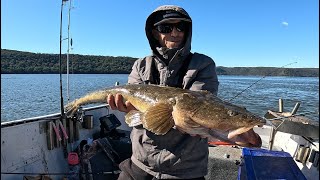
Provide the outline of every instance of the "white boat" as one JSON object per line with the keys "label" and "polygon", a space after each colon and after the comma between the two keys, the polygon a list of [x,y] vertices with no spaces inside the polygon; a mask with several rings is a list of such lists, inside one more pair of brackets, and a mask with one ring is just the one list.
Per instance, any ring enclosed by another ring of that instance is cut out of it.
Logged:
{"label": "white boat", "polygon": [[[54,179],[58,179],[66,175],[62,173],[69,173],[68,163],[64,153],[66,149],[64,149],[63,142],[65,139],[63,132],[57,121],[60,121],[60,113],[38,117],[18,120],[1,123],[1,163],[1,179],[22,179],[24,175],[48,174],[52,174]],[[114,112],[104,105],[84,109],[83,111],[84,117],[92,117],[91,125],[90,129],[83,128],[81,124],[77,119],[69,121],[75,124],[69,123],[66,127],[65,125],[68,138],[68,141],[73,143],[68,143],[68,148],[74,150],[79,144],[81,140],[93,139],[93,135],[100,132],[100,125],[99,118],[110,114],[114,114],[119,117],[124,117],[123,114],[118,111]],[[50,124],[52,124],[55,123],[61,134],[61,141],[59,141],[54,129]],[[127,132],[131,129],[122,122],[120,127],[116,127]]]}
{"label": "white boat", "polygon": [[[100,105],[98,106],[84,108],[77,118],[69,119],[65,127],[69,139],[71,143],[67,143],[67,149],[63,144],[64,135],[61,126],[57,125],[60,118],[60,113],[44,116],[5,122],[1,122],[1,179],[9,180],[22,179],[25,177],[36,177],[45,176],[54,179],[62,179],[70,176],[70,171],[66,155],[66,151],[76,150],[82,140],[90,140],[99,137],[101,130],[100,121],[101,117],[109,117],[114,114],[121,123],[120,127],[119,125],[110,121],[108,126],[112,127],[116,127],[116,131],[125,134],[118,141],[129,142],[129,135],[131,128],[127,126],[124,120],[124,113],[109,109],[108,105]],[[254,130],[259,134],[262,139],[262,149],[272,152],[286,152],[290,154],[292,159],[304,175],[307,180],[319,179],[319,169],[318,160],[309,162],[312,157],[313,159],[319,158],[319,140],[309,141],[302,136],[276,131],[274,138],[272,140],[272,148],[270,148],[270,143],[272,126],[266,125],[262,127],[255,127]],[[207,179],[241,179],[241,167],[247,166],[243,159],[243,148],[235,146],[225,145],[217,145],[213,146],[209,146],[209,162]],[[57,136],[50,124],[55,123],[61,137],[61,143],[58,143]],[[310,152],[318,152],[316,157]],[[104,173],[120,173],[118,172],[106,172]],[[83,123],[80,123],[80,119],[83,118]],[[277,168],[277,164],[272,165]]]}
{"label": "white boat", "polygon": [[[74,152],[85,141],[90,144],[93,140],[101,138],[101,136],[126,144],[130,144],[130,140],[129,136],[131,128],[126,125],[124,118],[124,113],[111,110],[108,105],[100,105],[82,109],[75,118],[64,118],[63,111],[59,113],[25,119],[14,120],[1,123],[1,179],[7,180],[26,179],[64,179],[79,176],[73,172],[80,173],[71,168],[68,162],[68,153]],[[257,179],[248,177],[251,175],[263,174],[264,179],[289,179],[286,177],[293,177],[290,179],[305,179],[312,180],[319,179],[319,135],[315,135],[314,131],[308,131],[304,130],[299,133],[294,132],[288,133],[288,128],[274,130],[273,126],[269,125],[261,127],[255,127],[254,130],[259,134],[262,139],[262,149],[247,149],[236,146],[225,145],[221,145],[221,142],[212,142],[208,145],[209,151],[209,157],[208,172],[206,179],[211,180],[228,179]],[[243,153],[248,150],[253,153],[257,152],[266,156],[261,157],[250,156],[249,159],[252,162],[259,158],[263,158],[263,164],[251,164],[246,161],[247,155]],[[90,172],[91,178],[93,174],[108,175],[112,174],[114,178],[119,174],[119,170],[115,169],[110,171]],[[124,156],[130,157],[130,146],[125,146],[121,150]],[[61,107],[63,107],[61,76],[61,72],[60,75]],[[285,159],[287,163],[283,164],[283,158],[278,154],[288,154]],[[306,138],[304,133],[307,133],[307,138],[311,134],[313,139]],[[282,127],[298,127],[290,124]],[[61,43],[60,45],[60,60],[61,58]],[[60,34],[60,44],[62,41]],[[103,124],[101,120],[105,120]],[[267,165],[264,169],[263,165]]]}

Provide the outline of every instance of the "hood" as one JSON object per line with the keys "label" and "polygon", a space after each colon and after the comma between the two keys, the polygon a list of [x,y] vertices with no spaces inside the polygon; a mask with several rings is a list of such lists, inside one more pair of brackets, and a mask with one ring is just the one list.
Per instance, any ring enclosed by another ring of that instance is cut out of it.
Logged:
{"label": "hood", "polygon": [[[186,11],[182,8],[178,6],[172,5],[163,5],[154,10],[148,17],[146,21],[145,30],[147,38],[149,42],[150,47],[154,56],[156,56],[162,60],[166,62],[172,61],[172,60],[177,58],[174,57],[182,57],[183,60],[187,57],[191,50],[192,25],[192,21],[191,18]],[[189,27],[189,31],[186,32],[185,36],[185,41],[184,46],[180,49],[171,49],[161,48],[160,43],[159,45],[158,40],[155,39],[152,34],[152,30],[154,23],[155,16],[156,16],[158,12],[165,11],[167,10],[171,10],[175,11],[184,15],[188,18],[190,19]]]}

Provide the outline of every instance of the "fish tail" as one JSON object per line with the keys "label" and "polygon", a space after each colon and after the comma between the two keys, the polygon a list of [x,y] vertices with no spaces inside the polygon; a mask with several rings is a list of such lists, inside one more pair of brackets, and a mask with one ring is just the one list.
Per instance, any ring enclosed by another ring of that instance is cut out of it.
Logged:
{"label": "fish tail", "polygon": [[107,98],[110,93],[111,95],[111,92],[107,91],[96,91],[74,101],[70,103],[65,106],[65,111],[67,116],[72,116],[77,110],[80,106],[88,104],[97,103],[107,103]]}
{"label": "fish tail", "polygon": [[74,113],[75,115],[75,113],[79,107],[76,103],[76,101],[74,101],[66,105],[64,109],[65,109],[66,116],[71,117],[69,116],[73,116]]}

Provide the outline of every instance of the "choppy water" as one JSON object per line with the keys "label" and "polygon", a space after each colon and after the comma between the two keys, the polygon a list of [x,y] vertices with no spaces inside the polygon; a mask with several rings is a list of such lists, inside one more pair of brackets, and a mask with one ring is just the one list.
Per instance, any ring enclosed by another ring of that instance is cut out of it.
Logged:
{"label": "choppy water", "polygon": [[[291,111],[297,102],[301,103],[298,113],[307,112],[315,112],[307,116],[312,119],[318,121],[319,117],[319,78],[303,77],[266,77],[264,78],[256,76],[219,76],[220,85],[218,95],[222,99],[229,100],[238,95],[232,102],[232,103],[246,107],[248,110],[263,116],[269,110],[278,110],[278,98],[282,98],[284,102],[284,111]],[[54,113],[60,112],[60,83],[58,74],[1,74],[1,122],[44,115]],[[112,86],[117,82],[121,84],[126,84],[128,75],[118,74],[71,74],[69,77],[69,94],[70,100],[80,97],[91,91],[107,87]],[[64,103],[67,103],[67,88],[66,75],[63,75],[63,89]],[[239,95],[238,94],[248,87],[251,87]]]}

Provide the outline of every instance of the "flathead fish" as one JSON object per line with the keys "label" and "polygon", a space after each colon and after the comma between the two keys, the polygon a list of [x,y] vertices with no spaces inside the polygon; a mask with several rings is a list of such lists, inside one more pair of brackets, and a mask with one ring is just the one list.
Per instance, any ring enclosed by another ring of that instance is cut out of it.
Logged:
{"label": "flathead fish", "polygon": [[199,135],[203,137],[214,137],[223,140],[228,140],[251,129],[255,126],[266,124],[264,119],[250,112],[244,108],[224,101],[207,91],[195,91],[165,86],[151,85],[132,84],[130,85],[117,86],[103,90],[96,91],[86,95],[66,105],[65,109],[68,116],[74,114],[79,107],[83,105],[95,103],[106,103],[108,94],[120,94],[134,106],[137,110],[130,111],[125,117],[127,125],[132,126],[142,124],[144,128],[158,135],[164,135],[172,128],[177,128],[182,131],[192,135]]}

